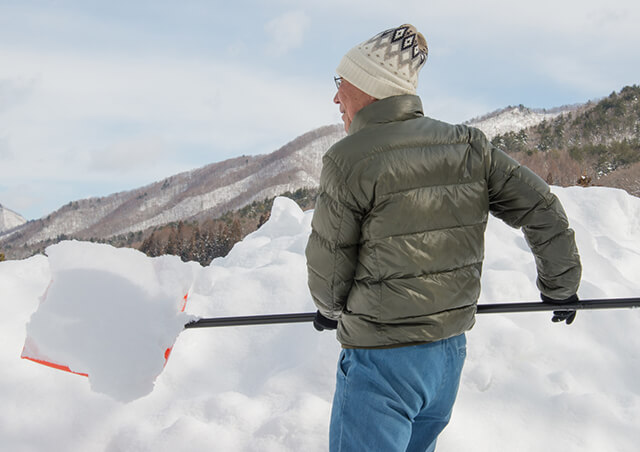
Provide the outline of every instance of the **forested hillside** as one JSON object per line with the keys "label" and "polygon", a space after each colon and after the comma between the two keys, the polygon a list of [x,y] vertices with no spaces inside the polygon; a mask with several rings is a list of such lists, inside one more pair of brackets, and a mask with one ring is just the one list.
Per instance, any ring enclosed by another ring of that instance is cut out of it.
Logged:
{"label": "forested hillside", "polygon": [[[141,243],[127,243],[127,237],[117,237],[107,242],[119,246],[132,246],[152,257],[166,254],[179,255],[183,261],[195,261],[204,266],[209,265],[214,258],[226,256],[236,242],[241,240],[248,234],[256,230],[268,220],[274,198],[268,198],[261,201],[254,202],[238,210],[228,212],[220,218],[201,221],[180,222],[156,228],[147,235]],[[297,202],[304,211],[313,207],[317,190],[313,189],[299,189],[292,193],[288,192],[283,195]]]}
{"label": "forested hillside", "polygon": [[523,164],[529,167],[551,184],[566,186],[580,184],[591,184],[622,188],[636,196],[640,196],[640,86],[635,85],[625,87],[618,93],[614,93],[596,103],[590,102],[574,112],[567,113],[550,120],[546,120],[535,126],[518,131],[495,136],[492,141],[494,145],[506,151]]}

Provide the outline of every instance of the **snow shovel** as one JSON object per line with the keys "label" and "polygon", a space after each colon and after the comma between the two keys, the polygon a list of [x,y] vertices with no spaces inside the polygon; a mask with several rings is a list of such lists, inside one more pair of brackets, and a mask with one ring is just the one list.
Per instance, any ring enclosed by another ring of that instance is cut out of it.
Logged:
{"label": "snow shovel", "polygon": [[164,369],[175,341],[187,322],[198,317],[184,313],[189,289],[195,278],[199,265],[186,265],[177,256],[163,256],[151,259],[136,250],[114,248],[106,245],[77,242],[62,242],[47,248],[52,279],[26,326],[26,336],[21,357],[47,366],[87,377],[92,390],[125,402],[144,396],[152,391],[156,379]]}
{"label": "snow shovel", "polygon": [[[62,355],[50,356],[38,349],[38,343],[33,341],[28,337],[21,357],[58,369],[88,377],[91,385],[95,391],[104,393],[122,401],[130,401],[143,396],[151,392],[155,378],[159,375],[167,361],[171,352],[172,344],[157,347],[150,351],[150,355],[163,355],[159,364],[149,372],[141,376],[137,382],[132,381],[137,375],[130,373],[114,383],[114,372],[98,368],[95,372],[80,370],[67,364],[68,358],[64,353],[65,346],[57,347],[56,352],[62,352]],[[583,300],[575,304],[556,304],[540,302],[516,303],[481,304],[477,306],[477,312],[481,314],[488,313],[507,313],[549,311],[630,308],[640,307],[640,298],[622,298],[617,299]],[[312,322],[315,316],[314,311],[305,313],[298,313],[212,318],[202,318],[190,321],[183,326],[182,330],[195,328],[250,325],[264,325],[290,323]],[[180,303],[176,305],[176,311],[184,312],[188,297],[184,296]],[[174,336],[170,335],[174,341],[182,326],[178,325]],[[134,363],[127,365],[121,365],[122,368],[129,367]]]}
{"label": "snow shovel", "polygon": [[[72,370],[67,364],[61,364],[54,358],[50,358],[41,354],[37,343],[27,336],[21,355],[21,358],[35,362],[52,368],[87,377],[90,376],[85,372],[79,372]],[[185,294],[180,304],[179,312],[184,313],[185,311],[188,298],[188,294]],[[164,354],[164,364],[166,365],[172,350],[173,345],[166,347]]]}
{"label": "snow shovel", "polygon": [[[640,307],[640,297],[635,298],[621,298],[581,300],[577,303],[567,304],[560,304],[540,302],[526,302],[483,304],[477,305],[477,314],[493,314],[550,311],[563,311],[632,308]],[[275,324],[288,323],[300,323],[314,321],[315,312],[301,313],[229,317],[211,318],[203,318],[189,322],[185,325],[186,329],[195,328]]]}

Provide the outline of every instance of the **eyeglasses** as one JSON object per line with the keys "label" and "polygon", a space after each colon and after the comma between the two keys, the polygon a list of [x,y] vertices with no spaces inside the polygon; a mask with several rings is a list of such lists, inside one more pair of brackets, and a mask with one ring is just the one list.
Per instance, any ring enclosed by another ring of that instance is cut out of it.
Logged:
{"label": "eyeglasses", "polygon": [[337,88],[339,89],[343,79],[343,77],[334,76],[334,81],[335,83]]}

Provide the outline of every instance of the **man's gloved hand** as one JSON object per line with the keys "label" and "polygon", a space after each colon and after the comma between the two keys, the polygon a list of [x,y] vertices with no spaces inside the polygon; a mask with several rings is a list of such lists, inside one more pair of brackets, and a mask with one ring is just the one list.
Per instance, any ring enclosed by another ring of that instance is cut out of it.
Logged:
{"label": "man's gloved hand", "polygon": [[336,330],[338,322],[336,320],[332,320],[325,317],[317,310],[313,323],[314,328],[318,331],[331,330]]}
{"label": "man's gloved hand", "polygon": [[[575,320],[576,314],[576,310],[565,310],[561,311],[554,311],[553,313],[552,322],[566,322],[567,325],[569,325]],[[562,300],[553,299],[541,294],[542,301],[547,303],[564,304],[577,303],[579,300],[575,294],[570,297],[566,299]]]}

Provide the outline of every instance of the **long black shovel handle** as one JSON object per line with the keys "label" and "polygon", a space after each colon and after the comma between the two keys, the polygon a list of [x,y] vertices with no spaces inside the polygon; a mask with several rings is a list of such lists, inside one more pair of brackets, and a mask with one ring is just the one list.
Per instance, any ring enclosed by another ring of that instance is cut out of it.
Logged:
{"label": "long black shovel handle", "polygon": [[479,304],[477,307],[477,313],[508,313],[529,312],[550,311],[583,310],[610,309],[633,308],[640,307],[640,297],[634,298],[599,299],[581,300],[577,303],[565,304],[560,304],[540,302],[507,303],[487,304]]}
{"label": "long black shovel handle", "polygon": [[[539,302],[501,303],[477,305],[477,314],[484,314],[511,313],[529,312],[575,310],[615,309],[640,307],[640,297],[634,298],[600,299],[582,300],[577,303],[567,304],[559,304]],[[253,325],[262,325],[288,323],[300,323],[314,321],[315,312],[303,313],[281,314],[210,318],[202,318],[186,324],[184,328],[196,328]]]}
{"label": "long black shovel handle", "polygon": [[284,314],[262,315],[230,317],[208,318],[202,318],[186,324],[184,328],[194,328],[213,327],[232,326],[255,325],[262,325],[286,323],[295,323],[310,322],[314,320],[315,312],[309,313],[300,313]]}

